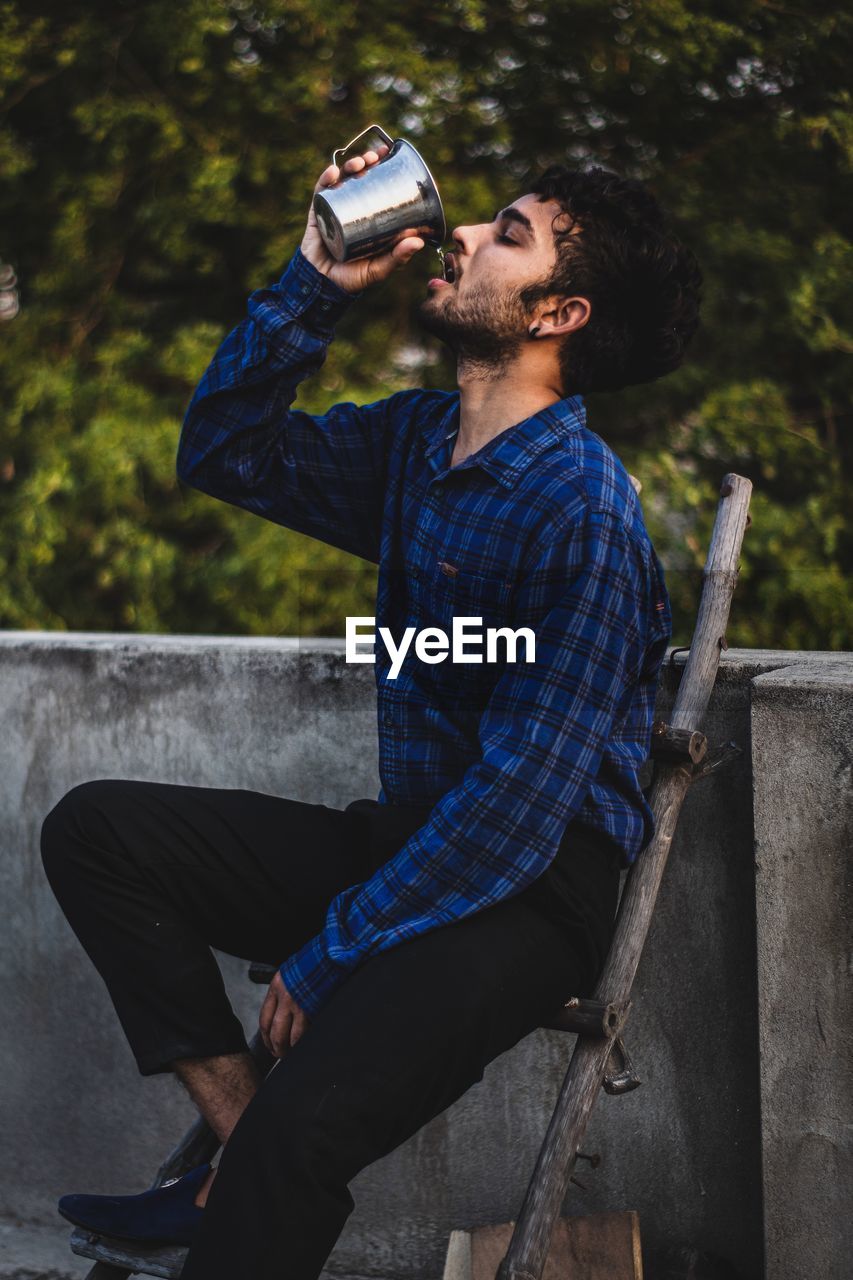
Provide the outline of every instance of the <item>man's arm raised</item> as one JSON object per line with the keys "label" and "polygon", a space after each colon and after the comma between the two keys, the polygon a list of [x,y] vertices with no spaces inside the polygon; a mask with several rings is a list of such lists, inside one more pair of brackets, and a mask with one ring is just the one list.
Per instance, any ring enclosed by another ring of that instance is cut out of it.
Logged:
{"label": "man's arm raised", "polygon": [[[177,454],[178,477],[190,486],[377,563],[387,449],[394,421],[409,391],[361,407],[347,401],[318,416],[290,409],[301,381],[321,368],[337,321],[361,290],[388,277],[425,245],[419,237],[407,237],[386,254],[349,263],[337,263],[328,253],[317,228],[312,201],[303,241],[278,284],[250,295],[247,317],[225,338],[193,395],[184,422]],[[343,168],[351,173],[378,162],[385,148],[351,158]],[[333,164],[321,174],[314,192],[337,182],[342,172]]]}

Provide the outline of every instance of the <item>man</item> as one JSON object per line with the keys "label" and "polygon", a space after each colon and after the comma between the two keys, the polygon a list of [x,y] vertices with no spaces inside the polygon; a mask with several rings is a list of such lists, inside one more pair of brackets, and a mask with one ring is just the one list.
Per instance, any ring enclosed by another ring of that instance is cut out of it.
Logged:
{"label": "man", "polygon": [[[482,1078],[485,1066],[555,1012],[570,994],[591,994],[612,936],[620,873],[652,835],[652,817],[637,776],[649,749],[656,680],[672,624],[665,585],[630,478],[610,448],[585,425],[582,394],[657,378],[678,365],[697,322],[699,275],[693,258],[666,229],[656,203],[640,184],[597,169],[584,174],[555,167],[489,223],[455,228],[450,282],[432,279],[419,316],[457,355],[459,392],[407,390],[370,405],[338,404],[320,417],[290,409],[299,382],[321,366],[336,320],[358,294],[409,261],[425,244],[413,235],[377,258],[338,264],[327,254],[311,211],[302,244],[278,285],[251,295],[248,316],[224,341],[190,403],[179,447],[179,476],[203,491],[378,563],[377,621],[399,640],[409,625],[450,631],[459,616],[534,632],[535,661],[426,662],[410,649],[396,679],[382,645],[376,648],[381,794],[339,810],[255,793],[105,779],[76,787],[48,816],[41,839],[47,876],[78,936],[104,978],[142,1074],[175,1071],[225,1145],[217,1171],[205,1165],[168,1187],[133,1197],[65,1196],[59,1204],[65,1217],[106,1235],[190,1243],[183,1280],[318,1276],[354,1204],[347,1185],[361,1169],[395,1148]],[[277,1066],[260,1082],[209,947],[280,966],[263,1002],[259,1028]],[[353,174],[379,161],[383,147],[346,162]],[[330,165],[315,189],[340,180]]]}

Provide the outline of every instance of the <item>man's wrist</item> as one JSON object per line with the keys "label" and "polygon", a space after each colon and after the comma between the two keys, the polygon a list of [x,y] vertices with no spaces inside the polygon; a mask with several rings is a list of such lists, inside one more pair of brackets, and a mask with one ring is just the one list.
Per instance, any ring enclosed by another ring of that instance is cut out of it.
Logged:
{"label": "man's wrist", "polygon": [[309,263],[298,247],[278,283],[270,289],[257,290],[250,296],[248,309],[250,316],[260,323],[266,334],[274,335],[280,327],[292,321],[298,321],[303,327],[324,340],[331,339],[336,325],[343,316],[356,295],[348,294]]}
{"label": "man's wrist", "polygon": [[328,271],[316,265],[300,245],[296,251],[304,262],[309,267],[334,290],[341,296],[351,299],[360,295],[365,290],[362,288],[347,289],[343,284],[339,284],[332,273],[337,264],[332,262]]}
{"label": "man's wrist", "polygon": [[317,296],[329,305],[329,311],[339,309],[342,313],[352,301],[361,296],[364,290],[350,291],[335,282],[331,277],[312,264],[302,251],[300,246],[295,251],[291,264],[298,275],[301,283],[305,284],[317,291]]}
{"label": "man's wrist", "polygon": [[312,1018],[326,1002],[348,975],[330,959],[326,950],[324,934],[320,933],[311,939],[298,951],[279,966],[279,971],[286,988],[304,1011]]}

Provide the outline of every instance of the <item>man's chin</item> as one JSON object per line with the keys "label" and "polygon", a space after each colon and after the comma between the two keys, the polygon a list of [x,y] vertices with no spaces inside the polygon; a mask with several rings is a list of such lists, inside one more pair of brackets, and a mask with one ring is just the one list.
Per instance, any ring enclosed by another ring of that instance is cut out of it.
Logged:
{"label": "man's chin", "polygon": [[[436,305],[436,295],[430,295],[421,301],[417,308],[416,314],[423,328],[430,334],[451,346],[453,345],[453,328],[444,315],[444,308],[440,305]],[[439,289],[438,293],[445,292]]]}

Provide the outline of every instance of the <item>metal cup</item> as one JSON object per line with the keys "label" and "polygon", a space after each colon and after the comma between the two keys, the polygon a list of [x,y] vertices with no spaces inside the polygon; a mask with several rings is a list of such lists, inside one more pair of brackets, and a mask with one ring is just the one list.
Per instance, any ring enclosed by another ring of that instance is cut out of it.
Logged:
{"label": "metal cup", "polygon": [[340,167],[351,157],[384,143],[391,149],[377,163],[357,173],[344,175],[339,182],[314,195],[313,204],[321,236],[331,255],[340,263],[385,252],[407,236],[417,235],[436,248],[442,245],[446,236],[446,220],[436,185],[420,154],[406,139],[393,140],[378,124],[373,124],[346,145],[333,153],[332,162]]}

